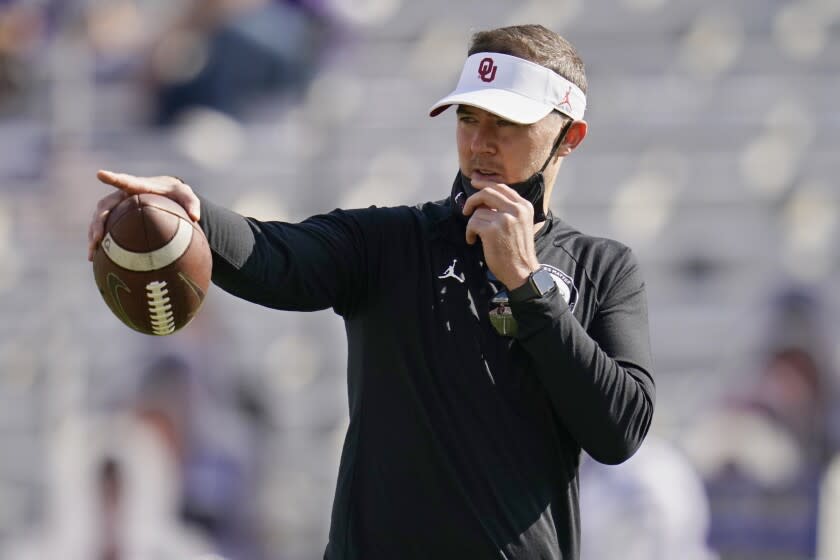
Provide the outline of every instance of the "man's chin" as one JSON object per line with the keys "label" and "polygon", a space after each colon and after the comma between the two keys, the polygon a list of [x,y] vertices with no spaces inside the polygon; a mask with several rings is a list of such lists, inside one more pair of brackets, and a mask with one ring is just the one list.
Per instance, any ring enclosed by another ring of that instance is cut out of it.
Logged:
{"label": "man's chin", "polygon": [[[493,183],[499,183],[506,184],[504,177],[498,174],[485,174],[474,170],[470,177],[472,182],[481,181],[485,181]],[[480,186],[475,188],[481,188]]]}

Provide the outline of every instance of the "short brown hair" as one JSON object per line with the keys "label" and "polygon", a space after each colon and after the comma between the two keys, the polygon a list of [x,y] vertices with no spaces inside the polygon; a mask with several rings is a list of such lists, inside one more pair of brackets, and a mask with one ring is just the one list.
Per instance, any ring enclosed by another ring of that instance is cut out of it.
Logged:
{"label": "short brown hair", "polygon": [[473,34],[468,56],[481,52],[495,52],[525,59],[550,69],[573,83],[586,93],[587,87],[584,65],[575,48],[565,38],[541,25],[518,25],[477,32]]}

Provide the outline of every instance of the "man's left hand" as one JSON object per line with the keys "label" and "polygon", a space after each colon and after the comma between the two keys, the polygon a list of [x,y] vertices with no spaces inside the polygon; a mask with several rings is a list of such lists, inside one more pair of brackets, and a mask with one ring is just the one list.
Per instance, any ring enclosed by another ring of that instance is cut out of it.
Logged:
{"label": "man's left hand", "polygon": [[462,212],[470,217],[466,230],[466,242],[471,245],[481,238],[486,265],[500,281],[509,289],[514,289],[524,284],[531,273],[539,268],[534,241],[533,206],[507,185],[483,180],[473,180],[472,185],[480,190],[468,198]]}

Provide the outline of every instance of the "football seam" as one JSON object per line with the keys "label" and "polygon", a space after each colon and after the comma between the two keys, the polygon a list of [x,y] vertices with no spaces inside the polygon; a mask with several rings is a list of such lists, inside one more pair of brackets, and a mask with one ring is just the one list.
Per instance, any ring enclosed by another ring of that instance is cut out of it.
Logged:
{"label": "football seam", "polygon": [[168,296],[167,281],[155,281],[149,283],[146,287],[148,302],[150,324],[153,334],[161,336],[172,334],[175,330],[175,324],[174,313]]}
{"label": "football seam", "polygon": [[[143,225],[144,236],[146,240],[146,246],[149,243],[146,228],[146,218],[142,211],[146,207],[161,211],[185,221],[190,224],[192,228],[204,232],[191,218],[184,208],[184,215],[171,211],[170,209],[159,206],[153,203],[147,202],[147,199],[141,199],[139,194],[131,196],[136,199],[134,210],[141,213],[141,218]],[[117,220],[109,224],[105,231],[109,231],[114,228],[124,219],[129,215],[132,210],[129,210],[122,213]],[[130,200],[128,198],[124,200]]]}
{"label": "football seam", "polygon": [[[140,213],[140,217],[142,225],[143,237],[145,244],[146,248],[150,247],[149,230],[150,225],[148,220],[146,214],[144,210],[144,204],[138,193],[137,198],[137,209]],[[177,228],[176,233],[177,235]]]}
{"label": "football seam", "polygon": [[[192,220],[187,212],[185,208],[181,207],[184,213],[183,215],[177,213],[167,208],[162,207],[157,205],[152,202],[146,201],[146,199],[140,199],[138,194],[138,208],[148,207],[153,208],[177,217],[181,219],[185,219],[192,224]],[[163,195],[157,195],[160,196],[165,196]]]}

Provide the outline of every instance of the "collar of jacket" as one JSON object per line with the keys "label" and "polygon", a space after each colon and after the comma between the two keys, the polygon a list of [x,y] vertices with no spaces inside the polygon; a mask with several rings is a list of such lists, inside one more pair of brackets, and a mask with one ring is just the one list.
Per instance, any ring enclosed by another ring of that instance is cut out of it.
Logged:
{"label": "collar of jacket", "polygon": [[[465,233],[467,220],[461,210],[466,196],[460,186],[460,171],[454,180],[450,196],[441,200],[420,204],[417,208],[427,217],[427,232],[432,239],[454,241],[460,239],[465,241]],[[461,202],[460,206],[456,201],[456,197]],[[457,196],[460,191],[461,197]]]}

